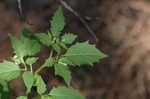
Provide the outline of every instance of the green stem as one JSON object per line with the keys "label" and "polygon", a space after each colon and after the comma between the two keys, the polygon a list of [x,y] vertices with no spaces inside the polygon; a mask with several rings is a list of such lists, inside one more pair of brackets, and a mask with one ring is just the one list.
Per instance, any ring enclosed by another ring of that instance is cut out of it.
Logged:
{"label": "green stem", "polygon": [[[35,72],[36,74],[40,72],[41,70],[45,68],[45,66],[40,66]],[[48,57],[52,57],[53,55],[53,48],[50,53],[50,56]]]}
{"label": "green stem", "polygon": [[35,72],[37,75],[42,69],[46,68],[44,66],[40,66]]}
{"label": "green stem", "polygon": [[48,32],[48,36],[52,38],[53,38],[49,30]]}
{"label": "green stem", "polygon": [[31,72],[33,72],[33,69],[31,64],[30,67]]}
{"label": "green stem", "polygon": [[23,58],[22,56],[21,60],[24,66],[25,72],[27,69],[27,67]]}
{"label": "green stem", "polygon": [[53,55],[53,48],[50,53],[50,56],[48,57],[52,57]]}

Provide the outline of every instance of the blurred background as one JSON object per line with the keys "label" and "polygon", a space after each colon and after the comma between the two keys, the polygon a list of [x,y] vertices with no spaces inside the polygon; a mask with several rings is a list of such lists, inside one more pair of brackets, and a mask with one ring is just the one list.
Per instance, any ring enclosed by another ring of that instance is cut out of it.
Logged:
{"label": "blurred background", "polygon": [[[65,0],[63,1],[69,5],[64,7],[62,0],[20,0],[21,2],[19,4],[19,0],[0,0],[0,62],[4,59],[11,59],[12,53],[13,55],[8,36],[8,33],[11,33],[17,36],[19,36],[20,31],[24,28],[29,28],[33,32],[47,32],[49,25],[49,21],[58,7],[62,6],[66,22],[66,25],[64,31],[67,32],[72,32],[78,35],[79,37],[78,41],[83,41],[88,40],[92,43],[97,45],[96,46],[109,56],[93,66],[83,66],[80,68],[72,68],[73,83],[73,87],[77,88],[81,93],[89,99],[150,99],[150,46],[150,4],[149,0]],[[44,70],[47,71],[42,73],[43,77],[49,88],[62,83],[61,79],[54,78],[53,74],[50,77],[48,73],[52,71]],[[13,96],[22,95],[24,89],[23,85],[20,81],[20,79],[9,82],[11,87],[14,91]],[[40,53],[41,57],[46,58],[47,50]],[[69,9],[65,9],[69,6],[75,10],[71,13]],[[92,34],[93,32],[96,37],[95,38]],[[97,37],[98,42],[95,41]],[[75,15],[76,12],[79,15]]]}

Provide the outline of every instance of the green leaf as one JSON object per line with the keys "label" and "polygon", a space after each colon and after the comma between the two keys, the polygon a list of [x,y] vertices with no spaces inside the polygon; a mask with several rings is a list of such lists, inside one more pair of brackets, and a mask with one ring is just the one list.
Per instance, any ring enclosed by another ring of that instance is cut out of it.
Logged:
{"label": "green leaf", "polygon": [[12,45],[13,48],[15,52],[18,57],[31,56],[32,56],[36,54],[40,51],[40,44],[35,40],[30,38],[24,37],[23,33],[20,40],[18,40],[15,36],[9,35]]}
{"label": "green leaf", "polygon": [[26,28],[24,28],[21,32],[21,36],[24,37],[31,38],[32,35],[30,30]]}
{"label": "green leaf", "polygon": [[34,57],[30,57],[26,59],[26,64],[31,65],[35,63],[39,58]]}
{"label": "green leaf", "polygon": [[97,49],[94,45],[90,45],[88,42],[84,42],[82,43],[78,43],[74,45],[69,48],[64,56],[75,65],[89,64],[93,64],[93,63],[98,61],[103,58],[107,56],[106,55]]}
{"label": "green leaf", "polygon": [[63,78],[67,85],[70,86],[71,78],[71,73],[69,69],[65,64],[61,63],[57,64],[55,66],[55,75],[57,75]]}
{"label": "green leaf", "polygon": [[49,67],[53,66],[54,62],[55,64],[55,59],[51,57],[50,57],[47,59],[46,60],[43,65],[45,67]]}
{"label": "green leaf", "polygon": [[2,88],[4,92],[5,91],[8,92],[9,91],[9,87],[8,83],[4,80],[0,80],[0,86],[4,87]]}
{"label": "green leaf", "polygon": [[60,52],[61,48],[59,44],[57,43],[56,43],[52,45],[53,49],[58,53]]}
{"label": "green leaf", "polygon": [[24,44],[23,46],[22,42],[19,41],[15,36],[9,35],[11,42],[12,47],[17,55],[18,56],[24,56],[24,52],[22,51],[24,48]]}
{"label": "green leaf", "polygon": [[34,34],[42,44],[49,46],[52,44],[52,38],[50,37],[51,36],[44,33],[37,33],[35,34]]}
{"label": "green leaf", "polygon": [[36,77],[36,81],[37,91],[39,94],[43,94],[46,90],[46,85],[41,76],[37,75]]}
{"label": "green leaf", "polygon": [[77,37],[76,35],[69,33],[68,34],[64,34],[62,37],[62,42],[64,42],[66,44],[72,44]]}
{"label": "green leaf", "polygon": [[64,19],[63,12],[62,14],[62,9],[60,8],[58,8],[52,19],[51,24],[51,28],[50,28],[52,35],[56,37],[59,36],[60,33],[63,29],[65,24]]}
{"label": "green leaf", "polygon": [[41,99],[54,99],[50,96],[42,96]]}
{"label": "green leaf", "polygon": [[27,89],[27,93],[29,93],[30,92],[34,82],[34,76],[32,72],[26,71],[28,72],[24,72],[23,77],[24,82]]}
{"label": "green leaf", "polygon": [[21,96],[17,97],[17,99],[27,99],[27,97],[25,96]]}
{"label": "green leaf", "polygon": [[40,97],[39,95],[32,98],[33,99],[41,99],[41,95]]}
{"label": "green leaf", "polygon": [[59,59],[59,62],[66,64],[73,65],[75,65],[65,57],[62,57]]}
{"label": "green leaf", "polygon": [[86,99],[84,97],[80,95],[80,93],[76,90],[72,88],[62,87],[64,86],[60,86],[56,88],[53,88],[49,94],[50,95],[54,98],[52,99]]}
{"label": "green leaf", "polygon": [[0,74],[0,79],[8,81],[15,79],[19,76],[20,76],[20,71],[18,70],[16,71],[14,71]]}
{"label": "green leaf", "polygon": [[5,62],[0,63],[0,79],[5,80],[12,80],[16,78],[20,75],[20,71],[19,66],[12,62],[8,61],[3,61]]}
{"label": "green leaf", "polygon": [[[8,88],[8,84],[6,82],[3,82],[2,87],[0,83],[0,99],[11,99],[12,91],[10,90],[10,88]],[[7,87],[7,88],[4,88]],[[1,83],[1,82],[0,82]]]}
{"label": "green leaf", "polygon": [[28,38],[25,37],[21,39],[22,43],[24,47],[23,48],[25,49],[22,50],[24,54],[24,56],[33,56],[39,52],[41,47],[39,43],[38,44],[37,40],[32,40]]}

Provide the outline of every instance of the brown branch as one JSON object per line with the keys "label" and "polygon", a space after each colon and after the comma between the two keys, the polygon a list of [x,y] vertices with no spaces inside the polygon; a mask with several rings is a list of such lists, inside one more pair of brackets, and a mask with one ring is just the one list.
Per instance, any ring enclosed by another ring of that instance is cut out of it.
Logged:
{"label": "brown branch", "polygon": [[98,40],[99,41],[94,32],[89,26],[85,20],[77,13],[79,12],[77,12],[69,5],[63,0],[57,0],[62,6],[72,13],[78,18],[79,18],[79,19],[88,31],[94,38],[97,44]]}
{"label": "brown branch", "polygon": [[21,16],[23,12],[22,11],[22,5],[21,0],[17,0],[18,10],[19,8],[19,13]]}

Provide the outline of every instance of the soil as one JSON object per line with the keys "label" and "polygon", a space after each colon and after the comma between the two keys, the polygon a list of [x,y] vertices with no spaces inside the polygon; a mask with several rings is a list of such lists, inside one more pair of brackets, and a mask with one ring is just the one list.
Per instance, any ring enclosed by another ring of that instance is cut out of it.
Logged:
{"label": "soil", "polygon": [[[87,97],[87,99],[149,99],[150,93],[148,79],[145,79],[144,73],[146,66],[143,71],[138,66],[142,63],[137,60],[134,61],[133,64],[127,64],[128,62],[132,63],[132,59],[135,59],[135,57],[140,57],[141,61],[143,56],[143,52],[141,56],[136,55],[138,52],[134,53],[136,48],[138,48],[136,44],[131,46],[135,40],[142,35],[138,33],[137,38],[131,35],[133,31],[137,32],[136,26],[140,26],[144,24],[142,18],[135,18],[141,15],[148,15],[147,9],[149,9],[149,3],[145,0],[136,2],[132,1],[124,0],[65,0],[73,9],[79,13],[80,17],[84,19],[86,23],[95,34],[99,41],[100,42],[95,42],[94,37],[90,33],[85,26],[81,21],[79,17],[73,16],[75,15],[63,7],[64,14],[66,18],[66,24],[64,32],[70,32],[74,33],[78,35],[78,41],[84,41],[88,40],[92,43],[97,45],[96,46],[110,57],[102,60],[98,63],[94,64],[94,66],[82,66],[79,68],[72,68],[73,83],[73,87],[74,87],[81,91],[81,93]],[[46,32],[49,26],[49,20],[54,13],[56,9],[60,4],[54,0],[22,0],[23,13],[21,16],[16,5],[16,0],[8,1],[10,0],[0,0],[0,61],[4,59],[10,59],[12,55],[12,50],[10,46],[10,42],[8,38],[7,33],[11,33],[17,36],[19,36],[20,31],[25,27],[30,28],[34,32]],[[48,87],[50,88],[55,85],[62,84],[62,82],[59,78],[55,78],[52,76],[48,76],[49,72],[54,72],[52,71],[46,70],[42,74],[45,81],[52,83]],[[18,95],[22,94],[21,90],[24,88],[19,88],[20,86],[17,81],[12,81],[10,85],[18,85],[18,88],[16,88],[14,95]],[[46,48],[44,48],[45,52],[39,54],[45,59],[48,52]],[[149,25],[145,30],[149,31]],[[127,37],[131,38],[129,43]],[[142,10],[144,12],[138,12]],[[150,39],[148,37],[146,41]],[[140,5],[140,9],[138,5]],[[138,74],[141,73],[141,75]]]}

